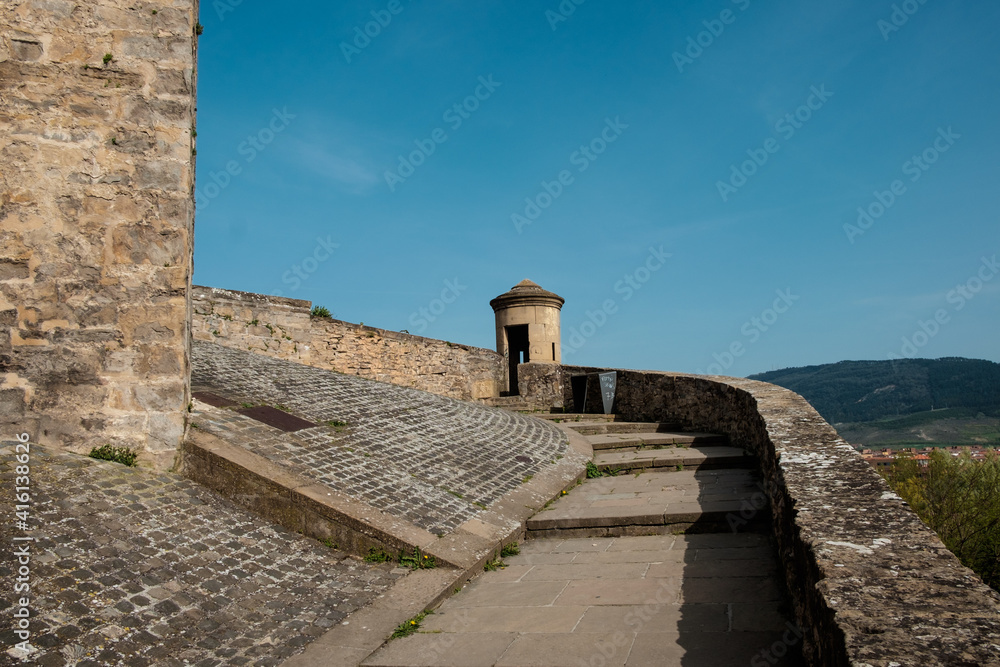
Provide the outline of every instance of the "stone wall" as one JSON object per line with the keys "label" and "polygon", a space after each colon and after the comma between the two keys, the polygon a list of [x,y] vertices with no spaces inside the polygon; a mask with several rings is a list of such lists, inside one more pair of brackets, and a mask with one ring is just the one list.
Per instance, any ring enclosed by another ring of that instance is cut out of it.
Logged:
{"label": "stone wall", "polygon": [[251,351],[309,365],[311,359],[312,329],[309,301],[199,286],[192,286],[192,335],[194,339],[214,342],[238,349]]}
{"label": "stone wall", "polygon": [[527,405],[533,408],[546,410],[563,408],[564,403],[561,366],[556,364],[531,362],[518,365],[518,381],[519,397]]}
{"label": "stone wall", "polygon": [[309,317],[311,302],[285,298],[196,286],[193,290],[193,314],[192,328],[194,338],[366,378],[419,389],[463,400],[478,400],[497,395],[503,380],[503,358],[494,351],[370,327],[327,318]]}
{"label": "stone wall", "polygon": [[5,430],[29,432],[36,441],[81,452],[106,442],[141,449],[145,465],[169,466],[184,436],[189,374],[189,290],[192,262],[194,164],[192,131],[194,126],[197,1],[193,0],[148,0],[138,4],[122,0],[10,0],[0,7],[0,318],[0,410]]}
{"label": "stone wall", "polygon": [[[742,379],[619,370],[614,412],[627,420],[656,420],[682,423],[689,428],[728,434],[735,444],[746,446],[760,458],[764,491],[771,504],[774,531],[798,622],[806,629],[804,652],[810,665],[996,665],[1000,638],[1000,596],[948,551],[938,538],[808,403],[797,394],[773,385]],[[562,367],[567,409],[572,409],[569,376],[614,369]],[[734,529],[749,516],[733,516]]]}

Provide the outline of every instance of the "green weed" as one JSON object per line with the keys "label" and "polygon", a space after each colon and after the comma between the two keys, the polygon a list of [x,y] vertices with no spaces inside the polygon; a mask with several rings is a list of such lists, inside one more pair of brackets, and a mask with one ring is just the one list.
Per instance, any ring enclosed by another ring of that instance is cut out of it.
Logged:
{"label": "green weed", "polygon": [[400,551],[399,560],[400,566],[410,568],[411,570],[424,569],[431,569],[436,568],[436,560],[434,556],[430,556],[421,552],[419,548],[415,548],[411,556]]}
{"label": "green weed", "polygon": [[406,637],[413,634],[419,630],[421,623],[429,612],[421,612],[421,613],[406,621],[399,625],[393,632],[390,637],[390,639],[394,639]]}
{"label": "green weed", "polygon": [[519,546],[517,542],[512,542],[502,548],[500,554],[501,558],[515,556],[520,553]]}
{"label": "green weed", "polygon": [[364,562],[375,563],[393,562],[394,558],[379,547],[371,547],[368,552],[363,558]]}
{"label": "green weed", "polygon": [[109,444],[98,447],[92,449],[89,455],[91,458],[119,463],[129,467],[135,467],[138,456],[138,453],[127,447],[115,447]]}

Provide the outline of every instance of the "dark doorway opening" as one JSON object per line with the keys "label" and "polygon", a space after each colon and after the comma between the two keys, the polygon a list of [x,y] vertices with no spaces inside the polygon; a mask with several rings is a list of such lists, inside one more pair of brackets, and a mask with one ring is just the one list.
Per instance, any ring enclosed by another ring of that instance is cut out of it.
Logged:
{"label": "dark doorway opening", "polygon": [[508,395],[514,396],[519,395],[517,366],[521,363],[526,363],[530,362],[528,331],[528,324],[505,327],[509,360],[509,377]]}
{"label": "dark doorway opening", "polygon": [[587,387],[588,383],[586,375],[579,375],[570,377],[573,402],[572,411],[578,413],[586,413],[587,391]]}

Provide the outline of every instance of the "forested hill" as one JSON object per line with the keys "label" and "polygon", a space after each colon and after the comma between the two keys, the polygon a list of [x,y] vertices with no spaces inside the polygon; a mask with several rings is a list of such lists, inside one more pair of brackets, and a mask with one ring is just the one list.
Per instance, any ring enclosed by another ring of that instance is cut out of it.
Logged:
{"label": "forested hill", "polygon": [[1000,364],[989,361],[960,358],[908,359],[896,361],[843,361],[838,363],[785,369],[748,376],[752,379],[773,383],[799,393],[830,423],[868,422],[890,417],[945,408],[958,409],[974,417],[979,411],[988,416],[1000,417]]}

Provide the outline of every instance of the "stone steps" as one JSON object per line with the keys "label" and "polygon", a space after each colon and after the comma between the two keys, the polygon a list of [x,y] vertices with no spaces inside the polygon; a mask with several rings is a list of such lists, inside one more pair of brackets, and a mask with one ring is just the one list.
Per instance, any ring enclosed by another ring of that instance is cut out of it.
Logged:
{"label": "stone steps", "polygon": [[678,470],[699,470],[731,468],[751,468],[754,464],[756,459],[745,454],[744,450],[729,446],[691,447],[684,446],[659,449],[645,449],[625,451],[615,450],[595,452],[594,463],[603,472],[631,472],[654,468],[662,468]]}
{"label": "stone steps", "polygon": [[668,432],[648,432],[646,433],[617,433],[592,435],[586,436],[594,451],[625,450],[643,448],[679,446],[686,447],[697,445],[729,445],[728,437],[722,435],[702,433]]}
{"label": "stone steps", "polygon": [[535,418],[559,422],[565,422],[569,424],[576,423],[587,423],[585,424],[612,422],[616,421],[616,415],[612,414],[602,414],[588,413],[584,414],[572,413],[532,412],[523,412],[526,416],[530,416]]}
{"label": "stone steps", "polygon": [[593,448],[595,468],[606,476],[588,479],[529,520],[526,527],[531,537],[612,537],[695,532],[753,531],[768,525],[769,515],[755,468],[756,460],[741,448],[730,446],[727,436],[708,433],[672,432],[663,423],[609,422],[569,427],[580,432]]}
{"label": "stone steps", "polygon": [[[442,605],[416,634],[390,643],[363,663],[364,667],[476,665],[569,665],[598,664],[619,665],[800,665],[787,614],[788,605],[770,532],[770,517],[753,457],[714,434],[658,433],[660,425],[606,421],[596,425],[625,425],[624,433],[598,429],[572,439],[612,444],[593,453],[597,471],[626,467],[633,471],[588,478],[529,519],[520,553],[504,560]],[[663,436],[656,447],[614,447],[635,437]],[[560,425],[570,431],[577,422]],[[761,652],[777,645],[774,654]]]}
{"label": "stone steps", "polygon": [[675,423],[657,422],[620,422],[616,421],[606,422],[587,423],[581,421],[581,423],[569,422],[567,426],[582,435],[592,435],[622,433],[648,433],[682,431],[682,426]]}
{"label": "stone steps", "polygon": [[755,471],[744,469],[665,471],[660,470],[590,479],[527,521],[529,536],[596,537],[701,532],[726,532],[736,525],[742,530],[764,524],[768,516],[766,511],[755,509],[750,499],[760,491]]}

